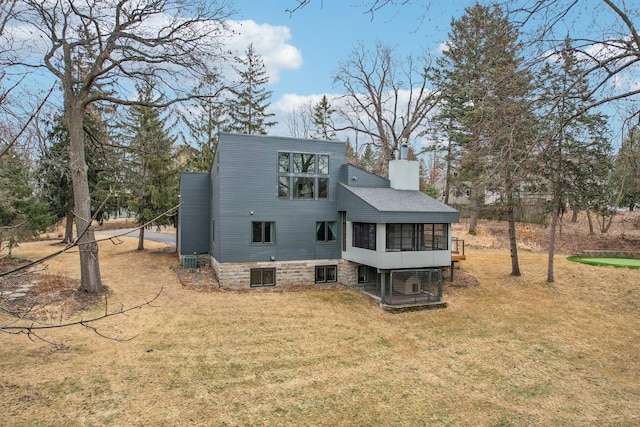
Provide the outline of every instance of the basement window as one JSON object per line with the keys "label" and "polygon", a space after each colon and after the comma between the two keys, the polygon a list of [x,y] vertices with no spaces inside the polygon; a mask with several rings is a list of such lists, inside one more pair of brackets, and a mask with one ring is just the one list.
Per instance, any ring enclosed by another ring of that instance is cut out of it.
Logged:
{"label": "basement window", "polygon": [[360,265],[359,267],[358,265],[357,278],[357,283],[361,284],[368,283],[368,267],[365,265]]}
{"label": "basement window", "polygon": [[253,287],[271,286],[275,286],[276,282],[276,268],[254,268],[250,270],[250,286]]}
{"label": "basement window", "polygon": [[330,265],[328,266],[315,266],[315,283],[331,283],[337,281],[337,265]]}

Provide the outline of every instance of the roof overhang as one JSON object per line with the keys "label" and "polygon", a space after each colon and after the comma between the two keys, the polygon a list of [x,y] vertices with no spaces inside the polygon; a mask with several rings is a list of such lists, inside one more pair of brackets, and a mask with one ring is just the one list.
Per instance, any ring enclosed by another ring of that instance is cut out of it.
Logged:
{"label": "roof overhang", "polygon": [[455,209],[430,197],[419,191],[407,190],[398,190],[387,187],[353,187],[340,183],[337,187],[337,198],[338,210],[347,212],[347,220],[354,222],[383,223],[451,223],[459,221],[459,212]]}

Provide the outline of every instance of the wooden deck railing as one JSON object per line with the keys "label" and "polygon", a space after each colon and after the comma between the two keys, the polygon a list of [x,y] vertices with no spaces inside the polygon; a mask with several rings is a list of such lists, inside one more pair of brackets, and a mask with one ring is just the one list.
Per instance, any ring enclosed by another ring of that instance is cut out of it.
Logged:
{"label": "wooden deck railing", "polygon": [[456,237],[452,237],[451,263],[450,272],[450,279],[452,283],[454,280],[454,267],[455,263],[466,259],[465,250],[465,245],[464,241]]}

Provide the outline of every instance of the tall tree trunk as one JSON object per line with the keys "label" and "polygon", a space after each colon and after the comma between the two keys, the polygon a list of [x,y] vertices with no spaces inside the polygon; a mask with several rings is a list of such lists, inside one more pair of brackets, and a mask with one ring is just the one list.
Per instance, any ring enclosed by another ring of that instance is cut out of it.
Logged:
{"label": "tall tree trunk", "polygon": [[141,227],[139,230],[139,236],[137,250],[144,250],[144,233],[145,227]]}
{"label": "tall tree trunk", "polygon": [[73,225],[74,217],[73,212],[74,210],[73,193],[67,203],[67,211],[66,218],[65,233],[63,241],[66,243],[70,243],[74,240],[73,231]]}
{"label": "tall tree trunk", "polygon": [[477,223],[479,216],[479,214],[483,204],[483,195],[481,194],[482,186],[475,183],[473,183],[470,192],[470,198],[471,208],[469,226],[468,233],[472,235],[477,235]]}
{"label": "tall tree trunk", "polygon": [[573,223],[577,223],[578,215],[578,211],[579,210],[575,209],[572,211],[572,215],[571,222]]}
{"label": "tall tree trunk", "polygon": [[446,158],[446,172],[445,177],[444,200],[444,204],[448,204],[449,202],[450,185],[451,175],[451,160],[452,146],[452,142],[450,139],[448,142]]}
{"label": "tall tree trunk", "polygon": [[473,206],[470,212],[469,225],[468,234],[475,235],[477,234],[477,226],[478,216],[479,214],[477,208]]}
{"label": "tall tree trunk", "polygon": [[611,226],[613,219],[615,215],[615,212],[612,212],[609,216],[605,213],[602,214],[602,218],[601,233],[604,234],[608,233],[609,230]]}
{"label": "tall tree trunk", "polygon": [[513,196],[513,192],[509,189],[507,193],[508,219],[508,229],[510,248],[512,269],[511,274],[513,276],[520,276],[521,274],[519,267],[519,263],[517,243],[516,228],[515,213]]}
{"label": "tall tree trunk", "polygon": [[84,109],[79,105],[79,101],[74,102],[66,102],[65,113],[70,140],[69,154],[73,188],[75,223],[78,236],[78,244],[80,261],[81,279],[80,290],[87,292],[96,293],[102,291],[102,286],[98,256],[98,246],[95,240],[94,230],[91,224],[91,203],[89,190],[85,152],[83,128]]}
{"label": "tall tree trunk", "polygon": [[563,207],[557,207],[559,208],[557,221],[557,225],[560,237],[561,236],[563,235],[563,228],[564,212],[565,208]]}
{"label": "tall tree trunk", "polygon": [[589,208],[588,210],[587,208],[586,213],[588,221],[589,229],[589,234],[592,235],[594,234],[594,229],[593,222]]}
{"label": "tall tree trunk", "polygon": [[555,252],[556,232],[558,221],[558,214],[559,208],[558,204],[554,200],[552,211],[552,215],[550,229],[549,247],[548,254],[548,263],[547,282],[552,283],[554,282],[554,264]]}

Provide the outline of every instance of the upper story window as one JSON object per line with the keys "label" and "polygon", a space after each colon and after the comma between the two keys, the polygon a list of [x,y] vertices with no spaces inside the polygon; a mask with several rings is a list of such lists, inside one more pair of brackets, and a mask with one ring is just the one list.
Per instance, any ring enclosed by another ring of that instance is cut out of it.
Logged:
{"label": "upper story window", "polygon": [[316,223],[316,242],[333,242],[337,240],[337,221],[321,221]]}
{"label": "upper story window", "polygon": [[315,173],[316,168],[315,167],[316,156],[313,154],[293,153],[293,173]]}
{"label": "upper story window", "polygon": [[315,179],[308,177],[293,177],[293,187],[294,191],[293,194],[293,198],[304,199],[313,199],[315,192]]}
{"label": "upper story window", "polygon": [[387,224],[386,229],[386,251],[390,252],[405,251],[421,251],[444,250],[448,250],[448,224]]}
{"label": "upper story window", "polygon": [[329,173],[329,156],[327,155],[318,155],[318,173],[324,175],[328,175]]}
{"label": "upper story window", "polygon": [[290,172],[290,153],[282,152],[278,154],[279,163],[278,164],[278,172],[282,173],[285,172],[285,173]]}
{"label": "upper story window", "polygon": [[275,243],[275,222],[270,222],[266,221],[262,222],[256,221],[252,222],[252,226],[251,230],[252,236],[252,244],[258,244],[262,243],[265,244],[271,244]]}
{"label": "upper story window", "polygon": [[324,199],[329,197],[329,155],[321,154],[278,152],[278,197],[286,199]]}

